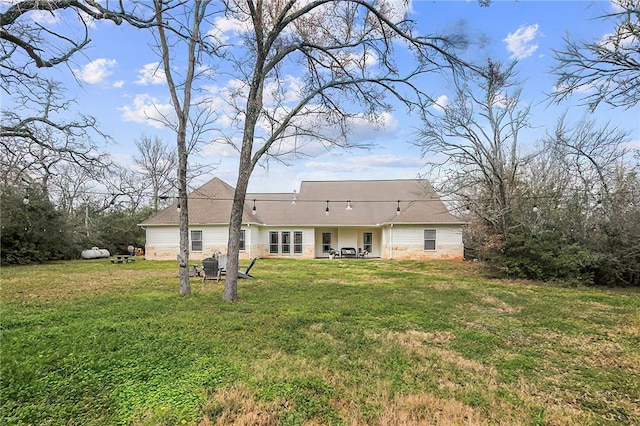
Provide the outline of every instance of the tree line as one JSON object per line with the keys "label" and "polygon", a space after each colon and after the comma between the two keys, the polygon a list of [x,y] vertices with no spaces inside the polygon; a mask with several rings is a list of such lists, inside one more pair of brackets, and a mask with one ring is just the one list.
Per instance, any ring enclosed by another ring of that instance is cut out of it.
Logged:
{"label": "tree line", "polygon": [[7,137],[0,146],[0,172],[2,176],[0,202],[2,207],[1,258],[2,264],[24,264],[54,260],[79,258],[82,250],[97,247],[108,250],[113,254],[125,254],[128,246],[145,247],[145,232],[138,225],[155,212],[172,202],[175,185],[176,153],[164,140],[144,135],[134,142],[139,153],[134,156],[135,170],[124,168],[104,156],[101,161],[94,164],[79,164],[71,157],[37,149],[18,151],[20,144]]}
{"label": "tree line", "polygon": [[[127,233],[142,232],[132,224],[162,206],[162,199],[176,194],[180,205],[179,294],[189,294],[188,263],[188,179],[212,166],[197,164],[193,159],[204,144],[214,141],[236,148],[240,158],[229,232],[228,270],[236,270],[242,213],[248,182],[255,166],[302,155],[305,144],[316,143],[341,149],[353,148],[348,135],[356,119],[376,123],[392,106],[392,98],[408,109],[422,113],[424,125],[417,143],[443,179],[440,191],[455,200],[454,207],[468,222],[464,240],[471,256],[491,263],[504,273],[528,278],[567,280],[583,284],[638,285],[640,273],[638,151],[630,149],[628,132],[587,118],[573,124],[562,116],[533,151],[523,152],[519,137],[530,125],[530,108],[522,105],[515,64],[465,62],[462,51],[471,42],[462,35],[418,34],[405,6],[396,2],[355,0],[275,1],[260,0],[212,2],[208,0],[101,3],[92,0],[46,1],[17,1],[0,13],[2,49],[1,74],[4,92],[19,99],[23,108],[3,112],[0,141],[3,176],[2,262],[35,261],[71,256],[69,244],[45,249],[55,238],[47,231],[26,245],[27,232],[18,232],[21,215],[35,215],[31,223],[60,223],[58,231],[82,247],[90,236],[117,251],[120,239],[109,241],[115,230],[101,240],[96,236],[118,223],[119,214],[130,219]],[[163,158],[172,158],[169,167],[154,167],[161,162],[145,157],[154,143],[140,150],[138,172],[117,167],[92,141],[109,138],[95,118],[78,114],[75,119],[61,118],[74,106],[60,85],[41,71],[67,62],[90,43],[90,19],[105,19],[151,32],[174,112],[154,118],[176,133],[175,150],[156,141]],[[632,0],[618,0],[616,12],[602,18],[614,20],[616,31],[597,44],[566,39],[566,50],[556,51],[557,103],[587,87],[596,87],[596,94],[584,97],[585,107],[595,110],[603,102],[622,109],[637,106],[640,85],[638,4]],[[202,90],[214,77],[221,64],[227,64],[240,86],[225,97],[232,122],[223,133],[216,124],[217,112],[211,109],[211,95]],[[429,112],[436,101],[421,88],[420,80],[435,74],[450,76],[456,83],[457,98],[437,114]],[[26,16],[39,10],[71,14],[86,36],[34,24]],[[221,36],[207,30],[218,17],[241,23],[245,31],[232,49]],[[292,68],[303,76],[296,101],[289,99],[283,75]],[[237,276],[231,273],[225,283],[224,300],[238,300]],[[412,62],[398,65],[396,51],[401,48],[414,54]],[[98,182],[99,191],[79,187],[84,182]],[[5,217],[13,227],[5,235]],[[491,7],[488,1],[479,1],[479,7]]]}

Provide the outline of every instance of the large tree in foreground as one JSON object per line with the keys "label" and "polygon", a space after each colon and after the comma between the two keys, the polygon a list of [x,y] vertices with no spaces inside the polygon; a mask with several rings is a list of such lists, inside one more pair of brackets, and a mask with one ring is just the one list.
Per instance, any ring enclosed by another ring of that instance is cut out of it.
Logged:
{"label": "large tree in foreground", "polygon": [[[313,140],[326,145],[349,146],[349,129],[356,121],[374,123],[390,110],[389,94],[408,106],[423,106],[431,104],[429,97],[418,89],[419,80],[429,73],[460,69],[464,66],[453,53],[453,43],[443,36],[415,35],[411,22],[406,20],[406,4],[392,1],[336,0],[296,1],[242,1],[228,0],[226,13],[229,20],[238,24],[242,34],[241,42],[227,54],[237,70],[235,95],[228,98],[236,113],[238,132],[224,139],[235,146],[240,154],[238,174],[230,223],[226,281],[223,299],[230,301],[238,300],[237,274],[240,234],[246,192],[252,171],[260,162],[284,154],[301,153],[303,146]],[[396,50],[412,53],[415,60],[401,63],[396,62]]]}
{"label": "large tree in foreground", "polygon": [[556,90],[552,96],[558,101],[562,100],[572,93],[580,93],[588,106],[593,109],[603,102],[616,107],[630,108],[636,106],[640,100],[640,3],[636,0],[613,0],[614,12],[601,17],[605,20],[613,20],[615,24],[613,32],[596,41],[579,41],[567,37],[564,49],[555,52],[556,65],[552,72],[557,76]]}
{"label": "large tree in foreground", "polygon": [[206,69],[211,69],[211,64],[202,61],[216,57],[214,47],[203,27],[212,14],[210,0],[195,0],[188,2],[165,0],[154,0],[153,4],[156,27],[157,52],[162,61],[157,71],[164,75],[171,99],[172,114],[160,114],[159,120],[176,133],[177,165],[177,183],[179,214],[180,247],[178,257],[181,295],[188,295],[191,291],[189,281],[188,261],[189,257],[188,212],[188,189],[187,184],[189,155],[197,146],[209,129],[215,114],[209,107],[209,97],[196,97],[197,89],[194,85],[199,75]]}

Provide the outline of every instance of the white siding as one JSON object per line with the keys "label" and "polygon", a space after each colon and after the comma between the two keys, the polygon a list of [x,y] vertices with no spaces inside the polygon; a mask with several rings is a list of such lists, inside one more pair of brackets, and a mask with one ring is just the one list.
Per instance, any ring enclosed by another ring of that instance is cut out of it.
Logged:
{"label": "white siding", "polygon": [[[332,247],[338,250],[343,247],[361,248],[363,244],[363,232],[373,233],[373,250],[369,257],[380,257],[390,259],[463,259],[462,231],[460,226],[452,225],[403,225],[387,226],[383,228],[329,227],[325,228],[301,227],[266,227],[254,225],[243,227],[245,234],[246,249],[240,252],[240,258],[267,257],[311,258],[328,256],[322,253],[322,232],[332,233]],[[156,260],[175,260],[179,250],[179,232],[176,226],[146,227],[146,241],[145,254],[147,259]],[[203,252],[190,252],[190,258],[196,260],[202,259],[218,252],[226,253],[228,241],[228,227],[223,225],[216,226],[194,226],[189,230],[203,230]],[[269,254],[269,231],[291,231],[291,254]],[[424,229],[436,229],[436,250],[424,250]],[[295,231],[303,231],[303,254],[294,254],[293,235]]]}
{"label": "white siding", "polygon": [[179,228],[171,226],[173,227],[146,227],[145,259],[158,260],[175,260],[179,250]]}
{"label": "white siding", "polygon": [[[450,225],[394,225],[396,226],[386,228],[383,233],[383,257],[397,259],[463,259],[462,231],[460,226]],[[424,250],[424,231],[428,229],[436,230],[436,250]]]}
{"label": "white siding", "polygon": [[[172,260],[176,259],[179,249],[179,228],[167,226],[165,227],[146,227],[146,234],[145,258],[151,260]],[[203,251],[190,251],[189,258],[195,260],[200,260],[211,256],[215,253],[226,253],[228,244],[228,227],[223,225],[215,226],[193,226],[189,228],[189,238],[192,230],[202,230],[203,247]],[[243,227],[245,231],[246,246],[247,250],[240,252],[240,258],[251,258],[252,254],[250,249],[251,245],[252,235],[251,229]],[[188,247],[191,248],[191,240]]]}
{"label": "white siding", "polygon": [[346,247],[358,248],[358,232],[356,228],[340,228],[338,234],[338,245],[333,248],[340,249]]}

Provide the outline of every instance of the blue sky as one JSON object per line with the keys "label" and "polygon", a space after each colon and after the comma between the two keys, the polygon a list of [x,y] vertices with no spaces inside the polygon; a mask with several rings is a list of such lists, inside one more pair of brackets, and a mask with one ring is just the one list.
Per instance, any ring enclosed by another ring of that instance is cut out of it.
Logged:
{"label": "blue sky", "polygon": [[[578,105],[578,96],[558,106],[548,103],[547,94],[553,91],[554,77],[548,73],[553,64],[553,49],[562,49],[565,34],[577,39],[596,41],[612,31],[613,24],[595,18],[613,9],[610,1],[495,1],[489,8],[482,8],[474,1],[415,1],[411,3],[412,15],[422,33],[440,33],[464,29],[475,42],[464,55],[468,59],[485,63],[487,58],[507,62],[514,59],[519,61],[516,69],[523,84],[522,102],[532,104],[531,123],[536,127],[526,132],[523,143],[531,147],[553,126],[557,117],[566,110],[572,118],[580,118],[586,110]],[[158,59],[148,46],[150,39],[143,31],[106,22],[97,22],[93,24],[90,47],[68,67],[53,71],[55,77],[65,82],[70,96],[76,98],[78,109],[97,118],[103,131],[111,135],[115,142],[104,148],[126,167],[132,167],[132,156],[137,153],[133,142],[143,135],[158,136],[174,144],[174,135],[145,118],[145,113],[152,105],[168,109],[169,97],[163,78],[153,74]],[[413,178],[426,171],[418,149],[412,145],[419,121],[399,108],[385,117],[385,126],[379,129],[363,126],[352,135],[352,141],[375,144],[372,150],[318,152],[313,156],[290,161],[291,167],[271,162],[268,169],[256,168],[250,183],[250,192],[291,192],[305,180]],[[218,145],[207,147],[201,162],[217,165],[212,174],[199,180],[207,180],[215,175],[234,186],[237,175],[237,157],[233,150]],[[640,108],[612,111],[603,106],[597,109],[594,117],[603,122],[609,121],[631,132],[632,144],[640,145]],[[435,75],[424,83],[432,94],[443,102],[452,97],[453,89],[448,82]],[[220,21],[220,31],[232,31],[233,26]],[[43,15],[37,19],[48,20],[53,18]],[[78,85],[71,73],[83,84]]]}

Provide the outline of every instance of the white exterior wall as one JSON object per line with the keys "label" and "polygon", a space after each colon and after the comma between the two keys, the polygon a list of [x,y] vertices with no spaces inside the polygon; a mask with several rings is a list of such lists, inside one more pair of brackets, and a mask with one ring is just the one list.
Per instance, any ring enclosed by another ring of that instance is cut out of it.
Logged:
{"label": "white exterior wall", "polygon": [[[155,226],[146,228],[145,258],[149,260],[175,260],[179,251],[179,231],[178,227],[172,226],[164,226],[158,227]],[[203,241],[203,251],[190,251],[189,258],[193,260],[200,260],[211,256],[215,253],[226,253],[228,244],[228,226],[222,225],[209,225],[205,226],[193,226],[189,228],[189,238],[192,230],[201,230]],[[255,238],[251,228],[242,226],[245,231],[245,243],[246,250],[240,252],[240,258],[253,258],[251,250],[251,241]],[[188,245],[191,249],[191,240]]]}
{"label": "white exterior wall", "polygon": [[169,226],[157,227],[146,227],[145,259],[156,260],[175,260],[179,250],[179,229],[174,226]]}
{"label": "white exterior wall", "polygon": [[[382,238],[383,258],[394,259],[462,259],[464,253],[462,238],[462,230],[460,226],[452,225],[395,225],[384,228]],[[424,230],[428,229],[436,230],[436,250],[424,250]]]}
{"label": "white exterior wall", "polygon": [[[240,252],[240,258],[245,259],[256,257],[267,258],[272,257],[305,258],[309,259],[326,256],[322,252],[322,232],[332,233],[332,247],[338,250],[343,247],[361,248],[363,244],[363,232],[371,232],[373,239],[373,249],[369,256],[390,259],[463,259],[462,229],[458,225],[395,225],[382,228],[332,227],[323,228],[303,227],[265,227],[254,225],[242,227],[245,231],[245,250]],[[175,260],[179,250],[179,229],[174,226],[155,226],[146,228],[145,258],[152,260]],[[192,226],[190,230],[203,230],[203,250],[199,252],[190,252],[190,259],[199,260],[218,252],[226,253],[228,241],[228,227],[224,225],[214,226]],[[291,231],[291,254],[269,254],[269,231]],[[424,250],[424,229],[436,229],[436,250]],[[293,231],[303,231],[303,247],[302,254],[293,253]]]}

